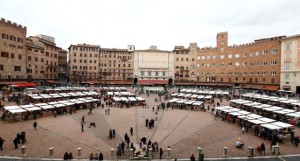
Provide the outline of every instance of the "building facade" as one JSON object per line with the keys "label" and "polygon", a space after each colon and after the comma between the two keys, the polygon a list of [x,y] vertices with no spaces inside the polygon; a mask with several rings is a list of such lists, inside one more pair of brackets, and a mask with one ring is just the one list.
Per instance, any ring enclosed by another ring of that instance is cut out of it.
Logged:
{"label": "building facade", "polygon": [[58,57],[58,79],[62,80],[63,81],[67,81],[68,65],[67,59],[68,55],[68,51],[60,48],[59,50]]}
{"label": "building facade", "polygon": [[71,82],[76,83],[82,83],[90,81],[97,81],[99,77],[99,55],[100,45],[79,44],[75,45],[70,45],[69,50],[69,78]]}
{"label": "building facade", "polygon": [[0,61],[0,79],[3,80],[23,80],[27,79],[26,68],[26,40],[27,28],[23,26],[17,24],[10,21],[4,20],[6,19],[1,18],[0,25],[1,38],[0,41],[0,54],[1,52]]}
{"label": "building facade", "polygon": [[[56,46],[54,37],[52,37],[44,35],[38,35],[36,36],[31,36],[27,39],[30,39],[33,43],[38,45],[39,46],[43,47],[44,51],[45,59],[43,60],[37,60],[44,62],[44,68],[43,66],[44,72],[43,71],[44,76],[45,81],[46,80],[53,81],[57,81],[58,79],[58,56],[60,48]],[[29,57],[26,58],[29,59]]]}
{"label": "building facade", "polygon": [[[173,84],[174,78],[174,53],[171,51],[165,51],[159,50],[154,46],[153,46],[148,50],[136,50],[134,53],[134,83],[143,84],[155,84],[157,81],[157,84]],[[151,81],[146,81],[149,80]]]}
{"label": "building facade", "polygon": [[288,90],[290,90],[298,94],[300,93],[300,35],[293,35],[295,36],[290,36],[282,39],[281,42],[281,72],[280,70],[281,81],[280,83],[281,89]]}
{"label": "building facade", "polygon": [[101,48],[99,52],[100,54],[99,63],[100,61],[99,77],[100,75],[99,80],[104,81],[104,82],[108,80],[133,80],[133,58],[135,47],[132,45],[128,45],[128,49],[109,49]]}
{"label": "building facade", "polygon": [[190,43],[189,47],[188,48],[184,48],[184,46],[175,46],[174,51],[173,49],[174,57],[174,78],[175,80],[173,81],[195,81],[197,80],[196,75],[196,59],[198,47],[197,48],[197,43]]}
{"label": "building facade", "polygon": [[27,64],[26,62],[28,78],[34,80],[44,80],[45,76],[45,72],[46,68],[45,62],[46,58],[43,45],[40,43],[32,41],[34,40],[28,39],[25,41],[27,42],[26,47],[27,52],[26,54]]}
{"label": "building facade", "polygon": [[[245,44],[239,45],[228,46],[228,32],[222,32],[217,34],[217,47],[208,47],[199,49],[197,53],[197,66],[196,64],[197,74],[196,72],[197,81],[204,82],[212,82],[223,83],[221,82],[231,83],[237,86],[241,86],[246,88],[249,87],[249,88],[254,87],[263,89],[266,88],[273,88],[273,90],[279,87],[280,81],[280,69],[281,49],[280,40],[286,36],[282,36],[267,38],[256,40],[254,42]],[[275,85],[273,86],[266,86],[268,85]]]}

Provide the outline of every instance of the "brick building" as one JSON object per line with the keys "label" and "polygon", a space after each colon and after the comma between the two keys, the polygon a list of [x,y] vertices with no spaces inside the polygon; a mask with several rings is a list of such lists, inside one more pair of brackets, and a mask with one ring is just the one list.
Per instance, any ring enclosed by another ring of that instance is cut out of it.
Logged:
{"label": "brick building", "polygon": [[196,81],[196,59],[198,47],[197,48],[197,43],[190,43],[189,47],[188,48],[184,48],[184,46],[175,46],[174,51],[173,49],[174,57],[174,73],[175,77],[174,78],[175,80],[173,81]]}
{"label": "brick building", "polygon": [[23,26],[17,24],[10,21],[4,20],[6,19],[1,18],[0,25],[1,38],[0,41],[0,77],[1,81],[4,80],[23,80],[27,79],[26,74],[26,40],[27,28]]}
{"label": "brick building", "polygon": [[[133,75],[133,55],[135,48],[134,46],[130,45],[129,44],[127,49],[111,49],[101,48],[99,52],[100,56],[99,60],[100,64],[99,74],[100,74],[99,80],[104,81],[104,82],[110,80],[129,81],[132,85]],[[110,81],[113,82],[119,82],[117,81]]]}
{"label": "brick building", "polygon": [[202,48],[198,50],[197,55],[197,77],[197,81],[204,82],[229,83],[230,84],[247,88],[252,88],[272,90],[277,90],[279,86],[280,82],[280,62],[281,48],[280,41],[284,36],[273,37],[260,39],[250,43],[239,45],[228,46],[228,32],[222,32],[217,34],[217,47]]}
{"label": "brick building", "polygon": [[99,55],[100,45],[79,44],[75,45],[70,45],[69,50],[69,78],[70,82],[75,83],[83,83],[89,81],[97,81],[99,77]]}
{"label": "brick building", "polygon": [[[60,48],[56,46],[54,37],[52,37],[44,35],[39,35],[35,36],[31,36],[27,39],[29,39],[34,43],[32,44],[36,44],[44,49],[44,53],[41,53],[45,55],[44,60],[41,60],[37,59],[37,61],[40,61],[44,63],[43,69],[40,69],[44,71],[43,72],[44,80],[46,80],[50,82],[50,83],[54,81],[55,83],[58,79],[58,56]],[[28,56],[27,59],[30,59]],[[42,58],[43,57],[39,58],[42,59]]]}
{"label": "brick building", "polygon": [[67,79],[68,67],[67,56],[68,58],[68,51],[61,48],[59,49],[58,58],[58,78],[62,80],[66,80]]}
{"label": "brick building", "polygon": [[44,74],[46,69],[45,62],[46,58],[43,45],[40,43],[32,41],[34,40],[28,39],[26,41],[26,46],[27,52],[26,50],[27,60],[27,70],[28,78],[34,80],[43,80],[45,76]]}

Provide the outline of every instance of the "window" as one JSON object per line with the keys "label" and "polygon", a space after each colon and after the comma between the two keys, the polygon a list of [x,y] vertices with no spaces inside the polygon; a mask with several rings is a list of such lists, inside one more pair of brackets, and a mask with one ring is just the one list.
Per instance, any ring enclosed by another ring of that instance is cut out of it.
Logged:
{"label": "window", "polygon": [[7,57],[8,59],[9,55],[7,52],[6,52],[1,52],[1,57]]}
{"label": "window", "polygon": [[291,49],[291,45],[292,44],[288,43],[286,44],[285,45],[285,50],[290,50]]}
{"label": "window", "polygon": [[256,66],[259,66],[259,62],[257,60],[255,63]]}
{"label": "window", "polygon": [[224,55],[222,55],[221,54],[220,59],[224,59]]}
{"label": "window", "polygon": [[230,68],[232,66],[232,62],[229,62],[228,65]]}
{"label": "window", "polygon": [[228,57],[230,60],[232,58],[232,54],[229,54]]}
{"label": "window", "polygon": [[271,76],[276,76],[276,71],[271,71]]}
{"label": "window", "polygon": [[288,80],[289,78],[289,73],[285,73],[285,79]]}
{"label": "window", "polygon": [[207,56],[207,59],[210,59],[210,56]]}
{"label": "window", "polygon": [[[197,56],[197,60],[200,60],[202,58],[199,56]],[[178,59],[178,58],[177,57],[177,59]]]}
{"label": "window", "polygon": [[156,78],[158,76],[158,72],[155,72]]}
{"label": "window", "polygon": [[[182,61],[185,59],[181,58],[181,62]],[[151,56],[150,59],[151,61]]]}
{"label": "window", "polygon": [[238,67],[239,66],[239,62],[235,62],[235,66]]}
{"label": "window", "polygon": [[250,52],[250,57],[253,57],[254,55],[254,53],[252,52]]}
{"label": "window", "polygon": [[189,61],[188,57],[187,59],[186,57],[186,61]]}
{"label": "window", "polygon": [[213,54],[212,59],[216,59],[216,56],[214,55]]}
{"label": "window", "polygon": [[247,66],[247,62],[243,62],[243,66]]}
{"label": "window", "polygon": [[11,53],[11,58],[14,59],[14,53]]}
{"label": "window", "polygon": [[262,55],[267,55],[267,50],[263,50],[262,53]]}
{"label": "window", "polygon": [[262,61],[262,65],[265,66],[267,65],[267,61],[263,60],[265,61]]}
{"label": "window", "polygon": [[247,53],[243,53],[243,57],[247,57]]}
{"label": "window", "polygon": [[271,65],[276,65],[277,64],[277,60],[276,59],[272,59],[271,61]]}
{"label": "window", "polygon": [[150,70],[148,73],[148,76],[151,76],[152,74],[152,72]]}
{"label": "window", "polygon": [[250,66],[254,66],[254,63],[252,62],[250,62]]}
{"label": "window", "polygon": [[74,59],[73,62],[76,63],[76,59]]}
{"label": "window", "polygon": [[3,71],[3,66],[4,65],[0,64],[0,70]]}
{"label": "window", "polygon": [[288,62],[284,62],[284,68],[285,70],[289,70],[290,68],[291,62],[287,61]]}
{"label": "window", "polygon": [[267,72],[266,71],[262,71],[262,76],[266,76]]}
{"label": "window", "polygon": [[14,69],[14,71],[21,71],[21,66],[15,66]]}
{"label": "window", "polygon": [[277,54],[277,49],[272,49],[271,52],[271,54]]}
{"label": "window", "polygon": [[205,56],[202,56],[202,60],[205,60]]}
{"label": "window", "polygon": [[255,53],[255,56],[259,56],[259,52],[257,50]]}
{"label": "window", "polygon": [[259,76],[259,72],[257,70],[255,75],[258,76]]}
{"label": "window", "polygon": [[239,54],[235,54],[235,58],[239,58],[241,56]]}
{"label": "window", "polygon": [[291,54],[290,53],[286,53],[284,54],[285,58],[291,58]]}

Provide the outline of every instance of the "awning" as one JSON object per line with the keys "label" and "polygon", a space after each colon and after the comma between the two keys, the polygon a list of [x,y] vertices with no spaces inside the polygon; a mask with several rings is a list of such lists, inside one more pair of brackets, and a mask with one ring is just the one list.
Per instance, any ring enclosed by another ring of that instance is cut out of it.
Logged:
{"label": "awning", "polygon": [[168,82],[168,80],[139,80],[138,83],[140,85],[147,85],[162,84],[167,84]]}
{"label": "awning", "polygon": [[15,87],[32,87],[37,86],[37,84],[29,82],[25,83],[19,83],[10,85],[8,86]]}
{"label": "awning", "polygon": [[57,84],[60,82],[53,80],[46,80],[48,83]]}
{"label": "awning", "polygon": [[271,91],[275,91],[279,89],[279,86],[265,86],[264,89],[267,90]]}

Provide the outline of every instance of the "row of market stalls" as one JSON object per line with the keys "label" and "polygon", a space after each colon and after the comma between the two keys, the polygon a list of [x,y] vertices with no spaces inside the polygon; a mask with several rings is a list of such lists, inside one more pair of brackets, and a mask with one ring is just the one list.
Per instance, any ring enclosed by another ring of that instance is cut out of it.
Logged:
{"label": "row of market stalls", "polygon": [[172,107],[173,106],[183,109],[181,108],[186,108],[190,107],[192,109],[204,109],[204,103],[201,101],[188,100],[184,99],[174,98],[170,100],[168,100],[168,103],[170,103]]}
{"label": "row of market stalls", "polygon": [[236,116],[241,119],[249,122],[256,125],[260,125],[263,127],[265,127],[272,130],[277,129],[282,129],[290,127],[294,126],[293,125],[272,119],[264,117],[260,115],[255,114],[250,112],[239,109],[229,106],[222,106],[220,107],[215,107],[216,110],[220,111],[225,112],[230,115],[235,116]]}
{"label": "row of market stalls", "polygon": [[121,106],[119,107],[127,106],[125,107],[134,106],[145,106],[146,104],[145,99],[141,97],[137,97],[129,95],[126,97],[113,97],[111,98],[112,102],[114,105],[115,106]]}
{"label": "row of market stalls", "polygon": [[130,92],[125,91],[123,92],[114,92],[110,91],[105,94],[108,96],[133,96],[136,95]]}
{"label": "row of market stalls", "polygon": [[280,106],[287,108],[293,108],[297,110],[300,110],[300,102],[299,100],[291,99],[283,97],[279,97],[264,95],[258,94],[249,93],[241,95],[243,99],[248,100],[255,101],[257,102],[270,104]]}
{"label": "row of market stalls", "polygon": [[35,102],[41,100],[45,100],[46,98],[46,100],[65,98],[77,97],[92,96],[96,96],[100,94],[101,93],[93,92],[70,92],[68,93],[60,93],[44,94],[28,94],[24,97],[26,97],[25,100],[29,100],[31,102]]}
{"label": "row of market stalls", "polygon": [[[5,119],[9,121],[15,121],[18,116],[22,121],[27,116],[31,114],[33,115],[36,114],[43,114],[43,112],[47,112],[49,110],[64,108],[64,110],[68,110],[67,108],[73,108],[69,110],[76,110],[79,108],[85,107],[92,106],[93,103],[99,103],[100,99],[95,99],[92,97],[85,97],[83,98],[72,99],[57,101],[43,103],[31,104],[16,106],[5,106],[4,109],[4,113],[6,114],[6,118]],[[72,109],[75,107],[77,109]]]}
{"label": "row of market stalls", "polygon": [[[243,110],[229,106],[222,106],[220,107],[215,107],[216,111],[219,115],[219,116],[224,114],[228,115],[232,117],[231,120],[236,120],[233,122],[239,122],[239,124],[241,124],[246,122],[250,124],[250,127],[254,125],[259,127],[260,128],[266,128],[267,131],[280,130],[285,130],[285,129],[293,126],[291,124],[275,120],[276,119],[271,119],[266,117]],[[281,137],[285,138],[288,138],[288,134],[281,134],[284,135]],[[291,140],[286,140],[289,141]]]}
{"label": "row of market stalls", "polygon": [[199,100],[203,101],[212,99],[214,97],[211,95],[202,95],[194,94],[186,93],[188,94],[180,93],[173,93],[172,95],[171,93],[171,98],[180,98],[178,99],[183,98],[181,99],[185,98],[188,99]]}
{"label": "row of market stalls", "polygon": [[295,119],[295,120],[300,118],[300,112],[299,112],[296,110],[283,108],[283,107],[276,106],[268,104],[258,103],[260,102],[255,102],[247,100],[240,99],[236,99],[234,100],[230,100],[230,105],[234,107],[238,107],[241,109],[245,109],[248,111],[254,111],[257,113],[267,113],[265,114],[276,118],[281,119],[284,121],[286,121],[291,118]]}
{"label": "row of market stalls", "polygon": [[100,91],[106,92],[111,91],[127,91],[126,87],[100,87]]}
{"label": "row of market stalls", "polygon": [[216,90],[218,91],[214,90],[207,90],[191,89],[182,89],[181,88],[180,93],[184,93],[199,94],[203,94],[218,95],[229,95],[229,92],[227,91],[222,91]]}

